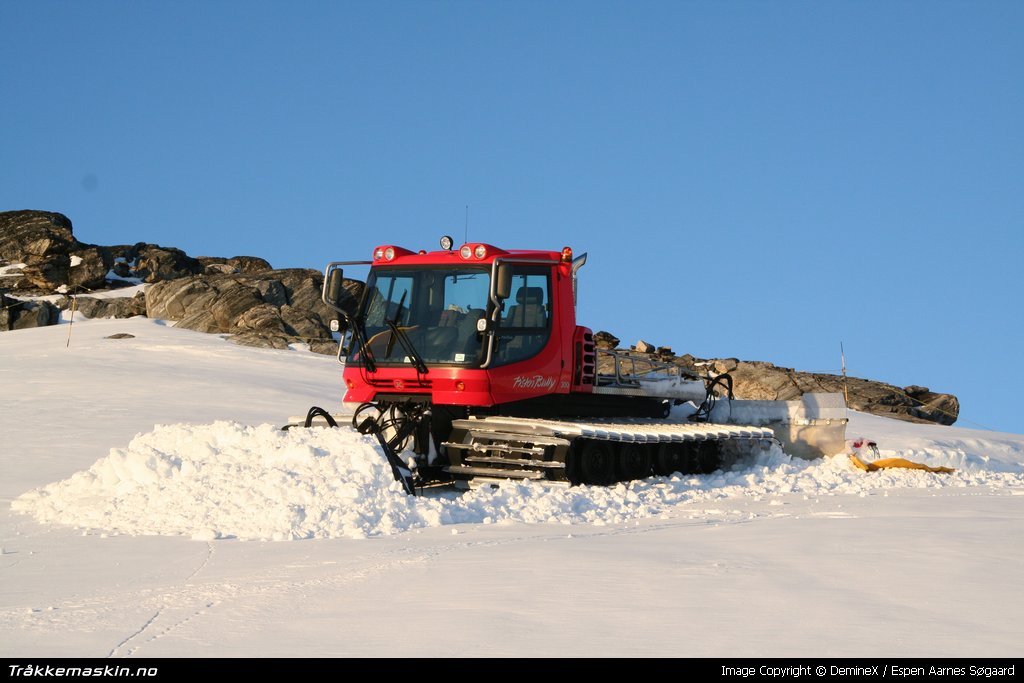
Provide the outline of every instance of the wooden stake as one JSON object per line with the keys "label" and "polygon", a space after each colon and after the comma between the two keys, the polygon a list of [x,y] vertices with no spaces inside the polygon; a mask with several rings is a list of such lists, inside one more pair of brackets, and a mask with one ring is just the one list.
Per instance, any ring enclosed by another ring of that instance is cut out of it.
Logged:
{"label": "wooden stake", "polygon": [[843,342],[841,342],[842,373],[843,378],[844,390],[844,398],[848,406],[849,401],[848,388],[845,359],[845,352],[843,346]]}
{"label": "wooden stake", "polygon": [[71,312],[69,322],[69,331],[66,346],[68,349],[70,345],[71,334],[73,323],[74,314],[76,309],[77,299],[76,295],[72,294],[72,301]]}

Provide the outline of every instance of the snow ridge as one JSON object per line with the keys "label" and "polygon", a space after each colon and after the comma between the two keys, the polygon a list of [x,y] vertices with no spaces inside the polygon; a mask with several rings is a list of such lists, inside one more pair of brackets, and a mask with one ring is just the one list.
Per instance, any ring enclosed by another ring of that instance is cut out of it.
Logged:
{"label": "snow ridge", "polygon": [[806,497],[839,494],[866,495],[886,489],[909,487],[983,486],[1024,494],[1024,454],[1016,450],[997,460],[985,455],[990,445],[980,439],[903,452],[883,451],[883,457],[899,456],[958,468],[952,476],[896,469],[867,474],[852,467],[844,456],[810,462],[789,457],[777,449],[731,471],[699,476],[660,477],[608,487],[553,487],[528,481],[466,492],[445,491],[415,498],[406,496],[393,477],[375,441],[345,428],[280,431],[271,425],[247,426],[230,421],[203,425],[164,425],[134,438],[126,448],[115,448],[84,472],[25,493],[13,501],[12,508],[44,522],[130,535],[182,535],[197,539],[285,540],[390,535],[421,527],[483,523],[617,524],[649,517],[695,514],[693,504],[732,498],[755,498],[802,494]]}

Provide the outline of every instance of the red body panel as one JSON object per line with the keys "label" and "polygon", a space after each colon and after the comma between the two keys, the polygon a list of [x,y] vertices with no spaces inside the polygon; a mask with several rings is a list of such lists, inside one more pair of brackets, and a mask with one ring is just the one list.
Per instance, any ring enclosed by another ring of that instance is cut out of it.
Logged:
{"label": "red body panel", "polygon": [[[551,305],[550,337],[538,354],[519,362],[481,369],[431,364],[428,373],[420,375],[412,366],[399,367],[380,365],[373,374],[358,366],[347,366],[343,375],[348,389],[344,401],[361,403],[376,400],[379,394],[410,396],[427,395],[434,404],[484,407],[553,394],[568,394],[571,390],[588,392],[592,385],[574,383],[574,353],[579,346],[580,330],[589,331],[576,327],[570,252],[544,251],[505,251],[492,246],[470,243],[472,258],[467,259],[460,255],[460,250],[417,253],[392,246],[393,259],[375,258],[373,266],[492,265],[497,257],[510,260],[526,259],[551,263]],[[475,258],[476,247],[482,247],[486,254],[484,258]],[[390,248],[386,245],[374,250],[375,257]]]}

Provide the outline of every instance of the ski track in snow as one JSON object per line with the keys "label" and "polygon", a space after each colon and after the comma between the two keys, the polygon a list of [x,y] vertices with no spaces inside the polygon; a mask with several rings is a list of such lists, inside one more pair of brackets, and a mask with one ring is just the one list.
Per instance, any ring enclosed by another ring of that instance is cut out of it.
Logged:
{"label": "ski track in snow", "polygon": [[[200,570],[209,564],[213,551],[208,552],[198,568],[178,583],[170,583],[162,588],[118,589],[85,596],[45,609],[14,608],[0,611],[0,629],[16,629],[51,633],[55,631],[90,631],[102,624],[124,621],[126,608],[141,614],[144,622],[107,651],[106,658],[124,658],[143,655],[146,647],[224,605],[252,605],[260,601],[270,603],[283,597],[322,589],[341,594],[362,582],[414,565],[428,564],[436,558],[460,551],[470,551],[478,547],[497,547],[538,541],[558,541],[567,536],[552,536],[549,528],[534,534],[516,534],[505,538],[465,539],[418,548],[403,547],[393,548],[360,560],[353,571],[334,559],[325,559],[303,567],[316,575],[309,577],[297,576],[293,566],[265,568],[240,580],[228,582],[220,580],[192,581]],[[767,518],[777,519],[792,516],[787,513],[760,515],[713,508],[704,511],[709,517],[658,521],[642,526],[587,528],[586,535],[592,538],[621,536],[658,532],[672,527],[715,524],[744,524]],[[689,570],[700,573],[721,569],[697,564]]]}
{"label": "ski track in snow", "polygon": [[214,553],[214,547],[212,542],[207,542],[207,553],[203,561],[190,575],[185,578],[184,582],[187,583],[202,571],[210,562]]}
{"label": "ski track in snow", "polygon": [[[167,586],[154,595],[154,589],[118,590],[77,598],[71,602],[43,610],[18,608],[0,611],[0,628],[36,630],[42,633],[60,631],[89,631],[97,625],[117,620],[129,604],[136,611],[148,616],[143,623],[109,650],[107,657],[131,657],[151,643],[170,634],[223,603],[246,604],[320,588],[338,591],[385,573],[410,565],[423,564],[450,552],[475,546],[497,546],[521,542],[529,536],[516,536],[498,540],[471,540],[448,543],[417,550],[406,548],[393,549],[368,560],[351,572],[330,559],[310,566],[328,573],[308,578],[296,578],[293,567],[287,566],[262,571],[239,582],[208,581],[190,583],[198,569],[180,583]],[[210,554],[200,567],[207,566]]]}
{"label": "ski track in snow", "polygon": [[130,648],[124,655],[120,655],[119,651],[126,647],[129,643],[144,633],[160,616],[162,610],[157,610],[141,627],[119,643],[107,654],[107,658],[112,658],[116,656],[131,656],[138,648]]}
{"label": "ski track in snow", "polygon": [[[695,504],[739,498],[758,500],[794,493],[807,497],[842,494],[863,496],[892,488],[987,487],[1015,494],[1024,490],[1024,456],[1020,443],[1000,443],[977,439],[929,443],[900,452],[882,450],[883,457],[895,456],[958,468],[951,476],[899,469],[866,474],[852,467],[844,456],[804,462],[774,449],[731,471],[704,475],[674,475],[606,487],[550,487],[528,481],[466,492],[442,491],[415,498],[404,495],[374,440],[347,429],[279,430],[270,425],[247,426],[227,421],[206,425],[165,425],[135,437],[126,448],[115,448],[86,471],[21,495],[11,504],[14,510],[35,516],[36,520],[107,533],[186,536],[209,543],[207,559],[186,581],[198,574],[212,558],[214,539],[291,540],[315,538],[362,538],[400,533],[418,528],[462,524],[559,523],[601,526],[672,514],[703,514],[693,510]],[[1003,453],[1001,458],[990,457],[989,451]]]}

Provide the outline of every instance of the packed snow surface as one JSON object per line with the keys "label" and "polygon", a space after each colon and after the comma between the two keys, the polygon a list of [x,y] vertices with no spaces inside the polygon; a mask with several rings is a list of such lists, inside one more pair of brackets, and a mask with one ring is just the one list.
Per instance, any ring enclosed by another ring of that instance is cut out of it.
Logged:
{"label": "packed snow surface", "polygon": [[280,430],[271,425],[247,426],[228,421],[204,425],[165,425],[135,437],[125,448],[115,448],[85,471],[27,493],[14,500],[13,509],[33,514],[39,521],[134,535],[183,535],[198,539],[284,540],[388,535],[416,528],[451,524],[537,522],[604,525],[663,515],[688,503],[747,497],[758,499],[785,494],[812,496],[865,493],[895,487],[925,488],[982,486],[1013,489],[1024,494],[1024,454],[1011,448],[995,460],[984,453],[985,444],[949,444],[947,450],[883,451],[883,456],[908,456],[929,464],[956,467],[953,475],[901,470],[866,473],[853,467],[845,455],[811,462],[789,457],[777,449],[761,454],[725,473],[660,477],[608,487],[566,487],[527,482],[461,492],[449,491],[410,498],[395,481],[376,441],[346,428]]}

